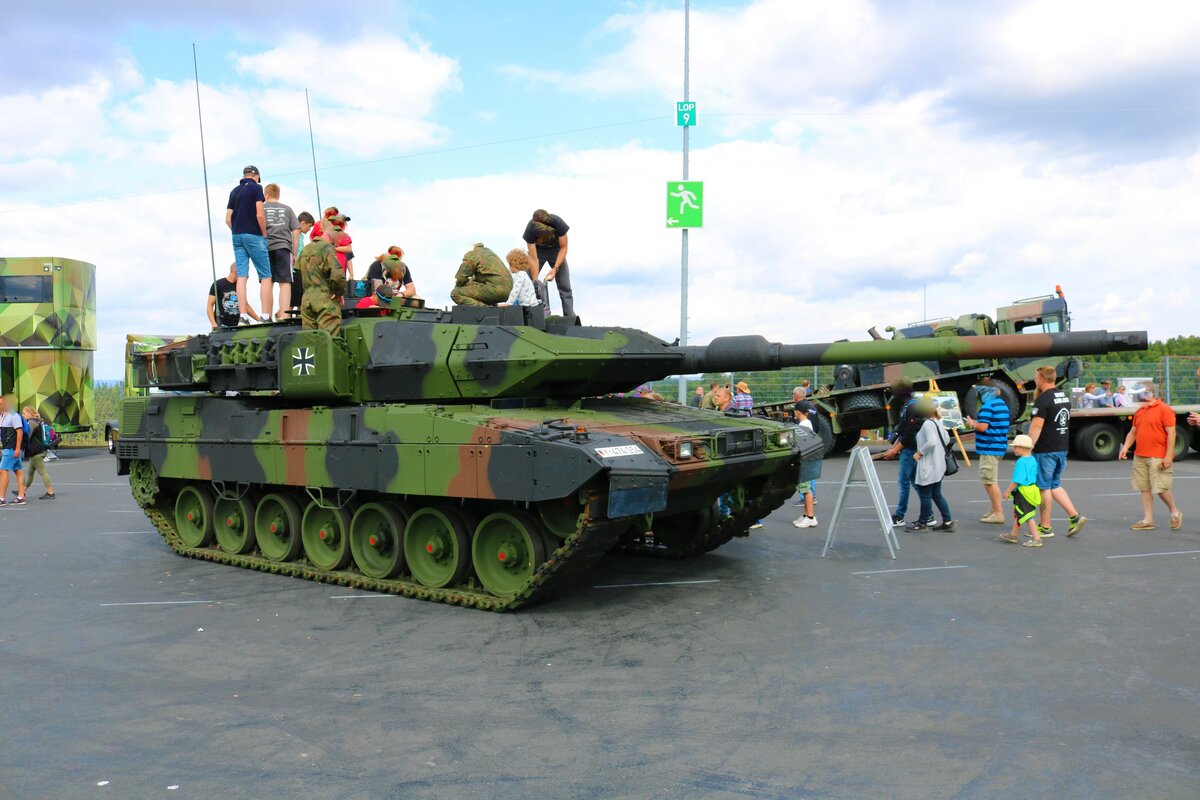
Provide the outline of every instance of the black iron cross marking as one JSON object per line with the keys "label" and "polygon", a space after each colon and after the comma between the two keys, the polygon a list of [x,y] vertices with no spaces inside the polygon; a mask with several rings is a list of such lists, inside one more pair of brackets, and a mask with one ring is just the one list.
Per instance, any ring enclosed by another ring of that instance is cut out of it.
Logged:
{"label": "black iron cross marking", "polygon": [[293,353],[292,360],[292,367],[295,374],[299,376],[307,376],[311,374],[315,368],[315,357],[313,351],[309,348],[299,348]]}

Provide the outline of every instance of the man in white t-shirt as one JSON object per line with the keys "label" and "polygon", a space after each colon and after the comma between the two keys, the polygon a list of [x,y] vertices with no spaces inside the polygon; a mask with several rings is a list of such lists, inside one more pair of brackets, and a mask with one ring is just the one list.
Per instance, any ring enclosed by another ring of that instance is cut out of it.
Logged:
{"label": "man in white t-shirt", "polygon": [[[21,415],[12,411],[16,406],[15,399],[11,396],[0,397],[0,505],[25,505],[25,496],[20,456],[22,451],[24,426]],[[18,496],[13,502],[6,501],[11,475],[15,475]]]}

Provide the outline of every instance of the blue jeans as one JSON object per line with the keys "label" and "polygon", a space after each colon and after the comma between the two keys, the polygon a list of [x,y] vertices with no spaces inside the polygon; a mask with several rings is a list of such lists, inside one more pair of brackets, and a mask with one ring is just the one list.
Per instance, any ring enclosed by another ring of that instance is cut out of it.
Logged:
{"label": "blue jeans", "polygon": [[1064,450],[1055,452],[1033,453],[1038,465],[1038,471],[1037,486],[1044,492],[1061,486],[1061,480],[1067,460],[1067,454]]}
{"label": "blue jeans", "polygon": [[920,508],[918,520],[925,523],[930,523],[933,519],[933,505],[936,504],[943,522],[949,522],[952,518],[950,508],[942,493],[941,481],[933,484],[925,485],[917,485],[916,488],[920,503]]}
{"label": "blue jeans", "polygon": [[906,516],[910,491],[916,470],[916,461],[914,457],[916,450],[906,448],[900,451],[899,462],[899,473],[898,477],[899,499],[896,509],[895,516],[902,518]]}
{"label": "blue jeans", "polygon": [[272,275],[270,265],[266,241],[265,237],[257,234],[233,234],[232,238],[237,277],[248,277],[249,269],[249,262],[253,262],[259,280],[270,279]]}

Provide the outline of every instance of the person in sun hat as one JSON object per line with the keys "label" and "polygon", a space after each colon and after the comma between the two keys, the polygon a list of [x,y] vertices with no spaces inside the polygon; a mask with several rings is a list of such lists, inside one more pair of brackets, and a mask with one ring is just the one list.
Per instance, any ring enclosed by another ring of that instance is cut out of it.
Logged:
{"label": "person in sun hat", "polygon": [[1019,533],[1021,525],[1028,525],[1030,539],[1022,543],[1026,547],[1043,547],[1042,539],[1037,519],[1042,500],[1042,492],[1038,485],[1039,467],[1037,460],[1032,456],[1034,441],[1029,435],[1021,434],[1013,438],[1012,446],[1017,457],[1011,481],[1004,496],[1013,500],[1014,518],[1013,525],[1009,533],[1000,537],[1002,541],[1022,544]]}
{"label": "person in sun hat", "polygon": [[735,393],[730,408],[748,413],[751,411],[753,404],[753,398],[748,384],[744,381],[740,381],[735,386]]}

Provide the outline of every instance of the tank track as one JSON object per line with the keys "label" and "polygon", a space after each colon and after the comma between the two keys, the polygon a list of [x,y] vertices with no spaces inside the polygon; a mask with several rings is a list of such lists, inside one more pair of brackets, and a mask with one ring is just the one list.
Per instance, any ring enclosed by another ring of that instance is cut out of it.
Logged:
{"label": "tank track", "polygon": [[511,598],[497,597],[472,584],[446,588],[429,588],[410,578],[374,579],[352,570],[326,571],[315,567],[301,557],[294,561],[276,562],[255,554],[236,555],[227,553],[215,546],[194,548],[185,544],[179,536],[172,517],[159,507],[162,501],[146,503],[139,500],[140,506],[171,548],[181,556],[356,589],[499,612],[508,611],[547,599],[557,592],[574,584],[574,577],[587,570],[612,549],[628,526],[627,522],[592,519],[589,503],[584,509],[581,527],[566,537],[555,551],[535,571],[528,584]]}

